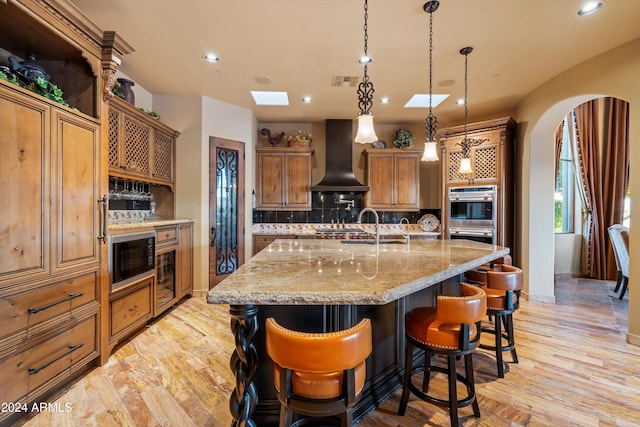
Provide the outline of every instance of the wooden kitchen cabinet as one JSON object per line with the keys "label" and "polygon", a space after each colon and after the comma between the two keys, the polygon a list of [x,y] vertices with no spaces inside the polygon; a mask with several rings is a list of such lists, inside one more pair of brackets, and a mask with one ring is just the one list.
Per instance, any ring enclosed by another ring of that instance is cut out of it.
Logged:
{"label": "wooden kitchen cabinet", "polygon": [[439,136],[443,159],[442,178],[443,187],[442,196],[442,229],[446,238],[448,238],[448,227],[449,207],[448,194],[451,187],[484,186],[495,185],[497,190],[496,238],[496,244],[509,247],[513,250],[514,219],[513,178],[514,153],[516,122],[509,117],[468,124],[467,129],[468,137],[483,141],[469,150],[473,173],[468,175],[458,173],[462,156],[462,149],[460,143],[464,138],[464,125],[440,129]]}
{"label": "wooden kitchen cabinet", "polygon": [[114,341],[130,334],[146,323],[146,321],[153,317],[153,294],[154,278],[152,276],[134,283],[116,291],[112,294],[110,304],[110,325],[109,329],[110,340]]}
{"label": "wooden kitchen cabinet", "polygon": [[313,152],[312,148],[265,147],[256,149],[257,164],[256,185],[256,210],[275,210],[306,211],[311,210],[311,156]]}
{"label": "wooden kitchen cabinet", "polygon": [[391,149],[365,149],[367,185],[371,186],[365,197],[365,206],[373,209],[387,211],[418,211],[420,207],[420,160],[421,152],[417,150]]}
{"label": "wooden kitchen cabinet", "polygon": [[[4,149],[0,161],[0,185],[3,197],[0,207],[0,352],[0,401],[7,404],[19,402],[28,405],[41,401],[101,361],[105,308],[108,303],[106,225],[107,171],[102,159],[106,151],[106,127],[102,125],[107,109],[106,99],[110,94],[118,63],[131,48],[114,33],[100,30],[67,0],[13,0],[0,2],[0,51],[22,62],[32,54],[50,77],[50,82],[62,90],[67,106],[39,95],[29,89],[4,80],[0,81],[0,145]],[[24,414],[1,412],[0,425],[10,425]]]}
{"label": "wooden kitchen cabinet", "polygon": [[179,133],[164,124],[119,98],[115,97],[109,101],[108,146],[109,174],[116,177],[166,185],[172,188],[175,182],[175,145]]}

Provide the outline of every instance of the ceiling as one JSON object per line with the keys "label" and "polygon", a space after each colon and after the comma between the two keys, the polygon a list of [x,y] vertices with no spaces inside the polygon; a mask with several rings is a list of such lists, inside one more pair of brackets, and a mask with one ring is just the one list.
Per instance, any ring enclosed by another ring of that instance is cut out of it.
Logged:
{"label": "ceiling", "polygon": [[[185,0],[181,2],[165,0],[70,0],[104,30],[114,30],[136,50],[124,58],[120,71],[153,94],[201,95],[251,109],[260,122],[313,122],[331,118],[354,118],[358,112],[356,87],[331,86],[335,76],[362,76],[363,68],[357,61],[363,52],[364,36],[364,0]],[[640,0],[607,0],[600,12],[579,18],[576,13],[585,0],[540,0],[536,1],[492,0],[440,0],[440,8],[434,13],[433,92],[451,94],[434,112],[441,123],[458,124],[464,120],[464,109],[455,102],[464,96],[464,57],[458,51],[467,45],[475,49],[468,57],[468,90],[469,120],[477,120],[513,113],[523,97],[552,77],[583,61],[640,36]],[[375,87],[373,111],[376,123],[398,123],[422,121],[426,115],[426,109],[405,109],[404,105],[414,93],[428,93],[428,14],[423,11],[424,0],[369,0],[368,53],[374,60],[369,66],[369,76]],[[250,90],[288,91],[290,106],[256,107]],[[221,58],[217,64],[202,60],[204,53],[213,53]],[[303,96],[312,96],[312,104],[301,103]],[[379,104],[384,95],[392,100],[389,104]]]}

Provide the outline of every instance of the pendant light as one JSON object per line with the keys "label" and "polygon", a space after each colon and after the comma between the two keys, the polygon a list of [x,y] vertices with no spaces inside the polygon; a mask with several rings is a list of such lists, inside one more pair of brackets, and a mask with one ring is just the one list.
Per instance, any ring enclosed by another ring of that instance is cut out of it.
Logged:
{"label": "pendant light", "polygon": [[432,114],[432,93],[433,41],[433,13],[439,8],[439,1],[435,0],[432,0],[425,3],[423,7],[424,11],[429,14],[429,113],[425,120],[425,143],[423,155],[421,159],[423,161],[437,161],[438,159],[437,149],[435,140],[436,136],[438,122],[436,117]]}
{"label": "pendant light", "polygon": [[373,95],[374,91],[373,84],[369,79],[367,72],[368,66],[372,59],[368,56],[368,0],[365,0],[364,5],[364,53],[358,62],[364,65],[364,73],[363,78],[359,85],[357,90],[359,111],[358,116],[358,127],[357,134],[354,142],[363,144],[372,143],[378,140],[373,125],[373,115],[371,111]]}
{"label": "pendant light", "polygon": [[464,138],[459,144],[462,148],[462,155],[460,165],[459,174],[472,174],[473,170],[470,157],[470,147],[479,145],[487,139],[473,138],[468,138],[467,128],[468,124],[468,55],[473,51],[473,47],[465,47],[460,50],[460,54],[465,55],[465,69],[464,82],[465,86],[464,93],[464,106],[465,110],[464,117]]}

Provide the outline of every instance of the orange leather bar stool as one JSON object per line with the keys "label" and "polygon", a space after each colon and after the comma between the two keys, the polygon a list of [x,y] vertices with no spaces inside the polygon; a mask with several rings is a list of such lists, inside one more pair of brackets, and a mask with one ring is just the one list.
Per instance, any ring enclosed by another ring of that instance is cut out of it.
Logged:
{"label": "orange leather bar stool", "polygon": [[[480,412],[475,393],[472,353],[478,347],[481,333],[480,323],[486,312],[487,300],[485,292],[480,287],[461,283],[461,297],[445,296],[438,296],[436,307],[422,307],[411,310],[405,316],[405,324],[407,344],[404,386],[398,414],[405,415],[410,393],[425,401],[436,405],[449,408],[451,425],[458,426],[458,407],[472,405],[474,415],[480,418]],[[440,399],[428,394],[430,376],[431,372],[445,373],[448,377],[448,400]],[[414,347],[425,351],[425,365],[413,368],[413,359]],[[447,368],[431,365],[432,355],[443,355],[447,357]],[[456,372],[456,359],[464,355],[465,376]],[[413,374],[423,372],[422,391],[412,383]],[[467,392],[467,397],[458,400],[457,389],[457,381],[465,385]]]}
{"label": "orange leather bar stool", "polygon": [[[281,407],[280,416],[280,426],[285,427],[305,424],[311,420],[303,418],[293,423],[294,413],[316,418],[314,422],[330,422],[343,427],[350,427],[353,423],[352,409],[359,399],[366,379],[366,359],[372,351],[372,340],[371,323],[369,319],[364,319],[351,328],[336,332],[322,333],[308,333],[293,331],[285,328],[269,317],[266,321],[266,341],[267,351],[274,364],[274,381]],[[340,415],[340,424],[330,417]]]}
{"label": "orange leather bar stool", "polygon": [[495,337],[495,345],[480,344],[481,348],[495,351],[497,363],[498,374],[499,378],[504,378],[503,352],[510,351],[514,363],[518,363],[514,334],[513,321],[513,312],[519,308],[520,292],[523,286],[523,274],[521,268],[504,264],[486,271],[486,285],[482,286],[487,295],[487,314],[494,317],[494,328],[486,327],[482,328],[483,332],[492,333]]}

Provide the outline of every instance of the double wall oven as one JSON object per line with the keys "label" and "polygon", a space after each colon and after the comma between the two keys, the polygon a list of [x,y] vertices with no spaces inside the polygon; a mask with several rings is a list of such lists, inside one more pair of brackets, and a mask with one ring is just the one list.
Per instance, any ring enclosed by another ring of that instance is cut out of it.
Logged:
{"label": "double wall oven", "polygon": [[453,187],[448,190],[448,216],[447,220],[449,239],[467,239],[496,245],[497,203],[497,186],[467,186],[465,187]]}

